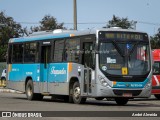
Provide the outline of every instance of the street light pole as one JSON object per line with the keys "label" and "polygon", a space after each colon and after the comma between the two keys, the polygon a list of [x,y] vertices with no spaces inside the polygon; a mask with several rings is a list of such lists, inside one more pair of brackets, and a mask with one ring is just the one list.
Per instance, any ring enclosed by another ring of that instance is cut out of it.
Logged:
{"label": "street light pole", "polygon": [[74,22],[74,30],[77,30],[77,5],[76,0],[73,0],[73,4],[74,2],[73,6],[74,14],[73,12]]}

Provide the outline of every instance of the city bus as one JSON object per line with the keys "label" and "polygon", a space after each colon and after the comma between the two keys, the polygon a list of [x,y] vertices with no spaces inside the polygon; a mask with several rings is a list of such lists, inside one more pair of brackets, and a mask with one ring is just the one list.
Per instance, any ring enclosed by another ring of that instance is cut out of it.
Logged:
{"label": "city bus", "polygon": [[46,95],[63,98],[66,101],[78,104],[85,102],[87,98],[94,98],[98,99],[105,98],[113,98],[118,105],[126,105],[129,99],[138,98],[146,98],[150,97],[151,93],[152,65],[150,43],[147,33],[132,30],[117,28],[105,28],[101,29],[90,29],[81,31],[67,30],[62,30],[60,29],[52,31],[35,33],[25,37],[19,38],[13,38],[9,40],[8,48],[7,71],[7,87],[13,89],[20,91],[25,92],[28,100],[41,100]]}
{"label": "city bus", "polygon": [[160,100],[160,49],[156,49],[152,51],[153,59],[154,63],[153,65],[153,69],[152,84],[152,93],[156,98]]}

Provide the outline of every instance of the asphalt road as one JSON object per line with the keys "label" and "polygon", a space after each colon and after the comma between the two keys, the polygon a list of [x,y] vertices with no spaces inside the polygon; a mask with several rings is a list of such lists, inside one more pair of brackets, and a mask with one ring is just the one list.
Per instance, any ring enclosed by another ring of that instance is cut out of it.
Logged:
{"label": "asphalt road", "polygon": [[[0,96],[0,111],[106,111],[104,112],[109,111],[160,111],[160,100],[156,100],[153,96],[149,99],[142,99],[130,100],[127,105],[123,106],[117,106],[117,104],[113,101],[109,101],[105,100],[101,101],[98,101],[94,99],[87,99],[86,103],[84,104],[78,105],[76,104],[66,103],[60,100],[51,100],[51,97],[43,97],[45,98],[41,101],[28,101],[26,98],[25,94],[9,93],[2,93],[1,91]],[[123,117],[100,117],[96,116],[98,117],[55,117],[49,118],[51,117],[45,118],[41,118],[42,119],[46,119],[46,120],[50,119],[53,120],[51,119],[61,120],[59,119],[66,120],[75,120],[73,119],[80,120],[97,120],[101,119],[108,120],[128,120],[128,118],[127,117],[121,118]],[[156,117],[152,118],[148,117],[140,117],[137,119],[142,120],[150,119],[155,120],[160,120],[160,118]],[[10,120],[11,118],[4,118],[0,118],[0,120]],[[129,118],[132,120],[134,120],[138,118],[132,117]],[[12,118],[13,119],[18,120],[16,119],[21,119],[23,118]],[[30,120],[32,118],[24,118],[24,119],[28,119]],[[39,120],[40,118],[33,118]]]}

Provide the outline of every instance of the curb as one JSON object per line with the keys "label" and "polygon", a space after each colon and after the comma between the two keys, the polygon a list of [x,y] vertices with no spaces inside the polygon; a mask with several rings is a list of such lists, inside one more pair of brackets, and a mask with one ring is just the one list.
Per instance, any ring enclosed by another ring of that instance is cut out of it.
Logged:
{"label": "curb", "polygon": [[0,93],[17,93],[21,94],[25,92],[22,92],[10,89],[4,88],[0,88]]}

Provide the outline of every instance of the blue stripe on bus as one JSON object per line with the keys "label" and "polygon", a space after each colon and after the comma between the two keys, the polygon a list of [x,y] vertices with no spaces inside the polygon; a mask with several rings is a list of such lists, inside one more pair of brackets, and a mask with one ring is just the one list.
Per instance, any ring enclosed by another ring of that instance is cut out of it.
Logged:
{"label": "blue stripe on bus", "polygon": [[144,88],[147,83],[149,80],[147,77],[146,80],[143,82],[115,82],[117,83],[113,85],[113,88]]}
{"label": "blue stripe on bus", "polygon": [[65,34],[61,35],[57,36],[59,35],[55,36],[56,35],[49,35],[36,37],[32,37],[18,38],[14,38],[12,42],[23,42],[32,41],[45,40],[53,39],[60,38],[70,37],[70,34]]}
{"label": "blue stripe on bus", "polygon": [[36,63],[38,64],[12,64],[11,71],[9,73],[9,80],[14,81],[23,81],[27,78],[25,77],[28,76],[32,77],[33,81],[37,81],[39,79],[36,77],[40,76],[40,64]]}
{"label": "blue stripe on bus", "polygon": [[46,69],[44,64],[36,63],[38,64],[12,64],[12,67],[10,72],[9,73],[9,80],[12,81],[24,81],[28,75],[29,76],[33,79],[33,81],[38,82],[53,82],[51,83],[58,82],[67,82],[68,63],[53,63],[47,64],[47,69]]}

